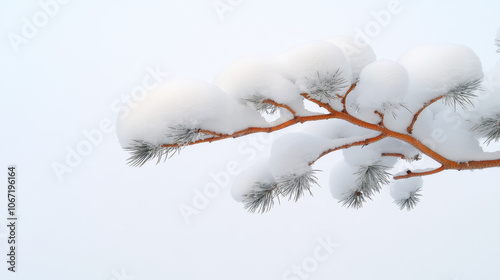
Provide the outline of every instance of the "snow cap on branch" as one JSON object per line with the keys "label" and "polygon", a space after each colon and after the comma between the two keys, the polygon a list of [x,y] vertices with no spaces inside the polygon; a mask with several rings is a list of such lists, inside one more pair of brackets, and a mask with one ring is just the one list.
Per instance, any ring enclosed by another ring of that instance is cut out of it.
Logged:
{"label": "snow cap on branch", "polygon": [[231,190],[231,194],[234,200],[239,202],[244,201],[248,194],[252,193],[256,184],[275,184],[274,179],[272,175],[269,170],[268,159],[261,159],[254,164],[242,171],[235,179],[232,185]]}
{"label": "snow cap on branch", "polygon": [[364,67],[369,64],[376,60],[376,56],[371,46],[362,40],[357,39],[353,37],[341,36],[332,38],[325,40],[333,44],[342,50],[344,54],[347,58],[351,68],[353,82],[358,79],[361,72]]}
{"label": "snow cap on branch", "polygon": [[[453,97],[463,97],[470,98],[470,96],[460,96],[461,91],[453,91],[465,84],[479,80],[483,77],[482,66],[478,57],[470,48],[459,45],[429,45],[416,48],[408,52],[401,57],[398,61],[408,70],[410,85],[410,93],[408,96],[408,100],[410,108],[419,108],[425,103],[435,98],[446,94],[452,91]],[[464,88],[466,92],[468,88]]]}
{"label": "snow cap on branch", "polygon": [[361,72],[360,76],[360,80],[355,90],[358,104],[361,107],[368,108],[372,108],[381,112],[390,104],[398,104],[402,102],[408,90],[408,85],[409,81],[408,74],[405,68],[401,65],[399,63],[387,60],[379,60],[367,65]]}
{"label": "snow cap on branch", "polygon": [[321,153],[331,147],[331,141],[308,134],[304,133],[288,133],[278,138],[273,144],[271,150],[271,155],[269,161],[270,168],[272,173],[275,178],[279,178],[291,174],[301,174],[311,169],[310,168],[309,163],[318,158]]}
{"label": "snow cap on branch", "polygon": [[[220,133],[232,133],[250,126],[266,126],[266,122],[258,113],[245,106],[240,104],[214,85],[195,80],[169,80],[160,86],[139,103],[128,103],[122,106],[122,112],[129,112],[123,117],[119,118],[117,124],[117,133],[122,147],[128,147],[136,141],[142,141],[151,145],[157,145],[174,143],[176,139],[184,139],[191,136],[193,131],[199,129],[209,130]],[[188,143],[178,143],[183,145]]]}
{"label": "snow cap on branch", "polygon": [[355,167],[344,162],[340,162],[333,167],[330,173],[329,180],[330,189],[332,196],[336,199],[340,200],[344,198],[346,194],[357,189],[357,185],[353,184],[357,178],[355,174],[357,170]]}
{"label": "snow cap on branch", "polygon": [[279,66],[284,76],[295,83],[303,93],[307,93],[312,96],[316,94],[314,91],[318,92],[318,100],[326,102],[336,98],[336,95],[344,95],[351,84],[352,80],[351,67],[344,53],[337,47],[333,44],[325,41],[314,41],[299,46],[285,53],[278,57]]}
{"label": "snow cap on branch", "polygon": [[423,179],[420,177],[412,177],[412,178],[397,180],[390,188],[390,193],[395,202],[399,206],[401,210],[404,209],[410,210],[419,202],[421,194],[419,193],[421,188],[423,184]]}
{"label": "snow cap on branch", "polygon": [[450,125],[449,111],[443,110],[434,115],[429,110],[420,116],[422,119],[415,123],[413,135],[414,134],[416,138],[430,146],[437,152],[448,159],[459,162],[474,160],[480,160],[479,156],[484,155],[481,148],[478,140],[470,130],[470,122],[453,123],[453,125]]}
{"label": "snow cap on branch", "polygon": [[[215,84],[230,95],[244,103],[254,103],[248,101],[255,100],[261,100],[270,99],[279,103],[284,104],[296,103],[302,100],[298,87],[291,81],[283,77],[277,67],[276,62],[273,58],[259,57],[249,57],[240,59],[232,63],[220,72],[215,79]],[[255,108],[257,104],[248,104]]]}
{"label": "snow cap on branch", "polygon": [[356,146],[348,148],[343,150],[343,153],[346,163],[353,166],[371,164],[378,162],[381,158],[381,153],[379,149],[377,149],[375,145],[371,144],[367,146]]}

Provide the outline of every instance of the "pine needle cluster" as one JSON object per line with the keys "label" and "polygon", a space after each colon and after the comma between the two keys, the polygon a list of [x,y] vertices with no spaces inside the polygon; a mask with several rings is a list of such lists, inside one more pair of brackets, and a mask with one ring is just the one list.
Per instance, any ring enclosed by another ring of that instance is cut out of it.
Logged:
{"label": "pine needle cluster", "polygon": [[373,195],[380,192],[382,186],[390,183],[389,179],[391,175],[388,171],[390,168],[379,163],[374,163],[376,164],[364,166],[360,166],[355,174],[358,177],[354,183],[357,185],[357,188],[344,194],[344,198],[339,201],[344,206],[348,208],[353,208],[358,209],[362,207],[364,202],[366,202],[366,198],[371,200]]}
{"label": "pine needle cluster", "polygon": [[282,176],[276,181],[278,182],[268,183],[256,182],[249,193],[245,195],[244,202],[245,208],[250,212],[255,212],[264,213],[269,211],[275,204],[275,199],[279,200],[279,196],[287,197],[291,200],[296,201],[307,193],[311,194],[312,196],[311,187],[317,183],[317,178],[314,174],[315,170],[309,170],[302,173],[293,173]]}
{"label": "pine needle cluster", "polygon": [[481,89],[482,77],[473,80],[461,83],[454,87],[449,90],[444,96],[444,101],[447,106],[453,106],[456,111],[456,105],[460,105],[464,109],[469,105],[473,106],[473,99],[478,96],[474,92]]}
{"label": "pine needle cluster", "polygon": [[340,95],[349,85],[346,79],[342,77],[342,73],[339,69],[335,73],[331,74],[327,72],[325,74],[321,74],[317,71],[317,77],[305,77],[308,82],[307,89],[308,87],[308,94],[313,99],[326,103],[328,103],[336,99],[339,99]]}
{"label": "pine needle cluster", "polygon": [[190,128],[183,126],[179,126],[177,127],[171,127],[169,133],[165,136],[172,143],[169,145],[156,145],[143,140],[133,140],[132,145],[124,148],[125,150],[130,152],[131,156],[127,159],[127,163],[132,166],[139,167],[150,160],[157,159],[157,165],[162,159],[166,160],[176,153],[179,153],[182,148],[196,141],[210,136],[208,134],[202,133],[196,128]]}
{"label": "pine needle cluster", "polygon": [[256,94],[250,96],[246,98],[241,98],[242,103],[247,104],[254,108],[258,112],[267,114],[271,115],[276,113],[278,109],[278,107],[272,104],[263,101],[267,100],[268,98],[260,94],[256,93]]}
{"label": "pine needle cluster", "polygon": [[420,195],[421,188],[418,188],[418,189],[412,192],[411,192],[409,197],[405,199],[401,199],[394,201],[399,207],[402,210],[406,208],[408,211],[414,208],[416,205],[420,200],[421,194]]}
{"label": "pine needle cluster", "polygon": [[484,143],[488,144],[492,141],[498,141],[500,138],[500,113],[498,113],[491,117],[485,117],[481,118],[480,122],[473,127],[472,126],[472,130],[478,132],[481,136],[486,138],[486,139]]}

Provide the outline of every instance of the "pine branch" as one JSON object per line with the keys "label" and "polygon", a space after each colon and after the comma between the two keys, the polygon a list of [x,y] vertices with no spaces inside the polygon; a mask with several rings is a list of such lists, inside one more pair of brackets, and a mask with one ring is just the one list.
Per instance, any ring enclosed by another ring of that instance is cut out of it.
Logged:
{"label": "pine branch", "polygon": [[312,197],[312,193],[310,189],[314,183],[315,184],[318,185],[317,178],[314,174],[317,170],[309,170],[301,174],[292,173],[282,176],[277,180],[279,189],[281,193],[280,194],[284,196],[288,196],[290,200],[298,201],[299,197],[300,199],[307,191]]}
{"label": "pine branch", "polygon": [[[200,130],[198,132],[213,136],[215,137],[211,137],[201,138],[191,143],[188,145],[193,145],[203,143],[218,141],[225,139],[232,138],[236,138],[259,132],[269,133],[283,129],[296,124],[305,122],[323,120],[335,118],[334,114],[317,114],[319,115],[307,116],[296,116],[292,119],[271,127],[251,127],[235,132],[232,134],[217,133],[217,132],[206,130]],[[162,144],[162,147],[173,147],[178,146],[177,144]]]}
{"label": "pine branch", "polygon": [[473,80],[461,83],[448,91],[444,96],[444,102],[447,106],[452,105],[456,111],[457,104],[461,106],[464,110],[468,105],[474,106],[472,101],[477,95],[473,93],[481,88],[482,77]]}
{"label": "pine branch", "polygon": [[166,146],[164,145],[155,145],[142,140],[133,140],[133,144],[130,146],[123,149],[130,152],[131,156],[127,159],[127,163],[132,166],[140,167],[141,166],[148,161],[157,158],[157,165],[165,155],[164,161],[177,153],[179,153],[182,148],[202,139],[204,139],[211,136],[211,135],[195,128],[188,128],[184,126],[170,127],[170,133],[166,135],[174,144]]}
{"label": "pine branch", "polygon": [[407,209],[407,211],[412,210],[420,200],[421,194],[420,195],[421,188],[419,188],[413,192],[411,192],[409,197],[405,199],[403,199],[395,200],[394,203],[395,203],[399,206],[400,210]]}
{"label": "pine branch", "polygon": [[258,212],[262,214],[269,211],[274,205],[274,198],[277,197],[276,184],[272,183],[263,183],[259,182],[255,183],[250,193],[245,195],[245,197],[243,201],[245,209],[252,213]]}
{"label": "pine branch", "polygon": [[491,141],[493,141],[497,142],[500,138],[500,113],[498,113],[494,115],[496,116],[491,117],[487,117],[481,118],[480,122],[473,127],[472,126],[472,130],[478,132],[481,136],[486,138],[487,139],[483,142],[489,145]]}
{"label": "pine branch", "polygon": [[312,78],[306,77],[306,79],[308,82],[307,88],[309,89],[309,96],[314,99],[324,103],[329,103],[334,100],[339,99],[340,94],[348,85],[347,80],[342,76],[342,72],[338,69],[335,73],[331,74],[327,72],[323,75],[317,72],[317,77]]}
{"label": "pine branch", "polygon": [[376,164],[365,166],[360,166],[358,170],[355,174],[359,176],[357,180],[359,183],[359,189],[363,194],[369,198],[376,192],[377,193],[381,191],[381,186],[389,183],[390,181],[389,179],[391,175],[388,171],[390,168],[377,163]]}
{"label": "pine branch", "polygon": [[262,95],[258,94],[255,94],[251,96],[246,98],[241,98],[241,102],[248,104],[253,107],[253,108],[259,112],[269,114],[271,115],[277,112],[278,107],[268,102],[263,102],[269,99],[267,98]]}
{"label": "pine branch", "polygon": [[[157,157],[160,159],[162,155],[170,155],[179,150],[179,148],[184,146],[217,141],[229,138],[235,138],[258,132],[270,133],[300,123],[330,119],[340,119],[361,127],[367,129],[380,132],[380,136],[365,140],[367,144],[376,142],[387,137],[398,139],[411,145],[434,160],[442,164],[442,167],[432,172],[427,172],[423,175],[431,174],[450,169],[461,170],[469,170],[496,167],[500,167],[500,159],[471,161],[465,162],[457,162],[447,159],[418,140],[411,135],[413,126],[421,111],[422,111],[431,104],[444,97],[442,96],[438,97],[428,102],[415,114],[412,122],[408,128],[410,134],[400,133],[378,125],[366,122],[351,115],[345,111],[340,112],[334,110],[329,104],[323,103],[310,97],[307,93],[303,93],[302,96],[311,101],[328,110],[331,113],[308,116],[296,116],[292,119],[271,127],[250,127],[236,132],[232,134],[225,134],[204,130],[199,130],[199,133],[205,134],[205,137],[201,137],[194,141],[193,137],[187,137],[188,140],[184,140],[182,145],[169,143],[171,144],[152,145],[143,141],[134,141],[133,144],[125,149],[131,151],[132,155],[129,159],[130,165],[141,166],[144,162]],[[332,151],[355,145],[363,144],[363,141],[325,151],[318,158]],[[395,179],[407,178],[420,175],[409,172],[408,174],[400,176],[395,176]],[[355,86],[353,84],[344,96],[344,99]],[[311,165],[316,161],[313,161],[309,164]]]}
{"label": "pine branch", "polygon": [[365,196],[362,192],[358,190],[354,190],[345,195],[344,198],[338,202],[343,204],[341,205],[348,208],[353,208],[357,209],[361,208],[366,201]]}
{"label": "pine branch", "polygon": [[464,109],[469,105],[473,105],[472,99],[478,96],[474,94],[474,91],[480,90],[481,88],[482,77],[470,81],[464,82],[449,90],[448,92],[441,96],[439,96],[425,103],[417,112],[414,116],[410,125],[407,129],[408,133],[412,135],[413,127],[422,111],[432,104],[441,99],[444,99],[444,103],[449,106],[452,105],[456,111],[456,104],[460,105]]}
{"label": "pine branch", "polygon": [[172,140],[172,142],[176,144],[181,147],[189,145],[206,136],[205,133],[200,132],[200,130],[196,128],[190,128],[183,126],[180,126],[176,127],[170,127],[170,133],[166,135],[167,137],[168,138]]}
{"label": "pine branch", "polygon": [[165,147],[154,145],[145,141],[139,140],[134,140],[132,145],[123,149],[130,152],[131,156],[127,159],[127,163],[132,166],[140,167],[146,162],[155,158],[158,158],[157,164],[160,162],[162,157],[165,156],[165,159],[180,151],[180,146]]}

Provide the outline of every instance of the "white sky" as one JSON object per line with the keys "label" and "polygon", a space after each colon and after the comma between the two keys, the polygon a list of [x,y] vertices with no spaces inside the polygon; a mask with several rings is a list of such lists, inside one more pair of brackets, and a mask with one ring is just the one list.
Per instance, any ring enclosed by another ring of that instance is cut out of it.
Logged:
{"label": "white sky", "polygon": [[[179,212],[179,204],[190,204],[196,190],[213,181],[209,174],[225,171],[227,162],[236,161],[241,167],[254,162],[253,152],[262,157],[268,148],[245,138],[189,148],[162,164],[133,168],[126,165],[127,154],[119,147],[115,133],[105,133],[103,140],[60,182],[52,168],[54,162],[64,163],[69,149],[74,149],[85,140],[84,132],[99,129],[99,122],[116,119],[115,105],[148,75],[148,69],[158,68],[172,77],[188,77],[211,81],[224,66],[242,55],[278,53],[304,42],[341,35],[354,35],[357,28],[363,29],[373,20],[373,14],[387,7],[389,1],[299,1],[242,1],[220,19],[211,0],[174,1],[68,1],[15,52],[9,38],[11,33],[21,34],[25,18],[29,21],[43,10],[36,1],[4,0],[0,4],[0,88],[4,101],[0,103],[2,143],[0,150],[1,167],[16,164],[19,172],[18,274],[8,272],[5,262],[0,267],[0,279],[124,279],[122,272],[139,280],[164,279],[281,279],[286,271],[312,256],[319,239],[329,237],[340,246],[310,274],[310,279],[491,279],[497,277],[500,247],[497,198],[500,193],[496,179],[498,169],[470,172],[447,172],[425,178],[422,203],[412,212],[400,211],[391,201],[387,189],[359,211],[343,208],[330,196],[327,179],[331,163],[342,159],[338,153],[321,160],[316,167],[325,171],[320,176],[322,188],[314,189],[314,197],[307,197],[296,203],[283,202],[266,215],[249,214],[231,198],[227,187],[187,225]],[[371,41],[378,58],[396,59],[408,49],[422,44],[459,43],[471,47],[481,59],[486,72],[499,60],[493,43],[499,24],[500,3],[495,1],[421,1],[400,0],[403,11],[392,16],[391,20]],[[0,226],[0,260],[6,258],[6,226]],[[0,189],[0,218],[7,214],[5,182]]]}

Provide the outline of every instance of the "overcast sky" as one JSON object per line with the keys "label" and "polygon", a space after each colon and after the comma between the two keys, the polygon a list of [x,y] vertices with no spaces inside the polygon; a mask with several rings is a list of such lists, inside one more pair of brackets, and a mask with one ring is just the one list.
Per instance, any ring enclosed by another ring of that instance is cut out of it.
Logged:
{"label": "overcast sky", "polygon": [[[219,181],[227,174],[232,181],[231,166],[243,168],[265,155],[274,136],[250,137],[190,147],[162,164],[147,163],[142,169],[126,166],[127,153],[119,146],[113,127],[117,117],[117,110],[145,80],[155,83],[171,78],[188,77],[212,82],[216,74],[226,65],[239,57],[255,54],[277,54],[305,42],[342,35],[368,37],[378,57],[396,60],[407,50],[423,44],[456,43],[469,46],[481,59],[486,73],[500,58],[493,44],[499,26],[500,2],[491,0],[461,1],[335,1],[319,0],[265,1],[261,0],[121,1],[24,1],[5,0],[0,3],[0,91],[4,100],[0,104],[1,153],[2,179],[7,177],[6,166],[14,164],[18,171],[17,273],[8,272],[5,261],[0,267],[0,279],[92,279],[96,280],[209,279],[328,279],[492,279],[498,276],[500,226],[498,222],[498,169],[470,172],[449,171],[425,178],[422,201],[413,212],[400,211],[392,202],[387,189],[360,210],[345,209],[330,196],[327,177],[333,163],[342,160],[342,153],[335,153],[319,161],[321,188],[314,188],[314,197],[306,197],[295,203],[283,202],[266,215],[250,214],[231,198],[229,185]],[[222,189],[189,216],[180,214],[179,208],[194,207],[193,202],[208,184],[218,184]],[[7,224],[7,184],[5,178],[0,193],[0,225]],[[7,226],[0,226],[0,261],[7,258]],[[293,274],[293,267],[306,265],[305,275]],[[329,250],[323,247],[325,243],[334,243]],[[318,247],[324,258],[317,259]]]}

